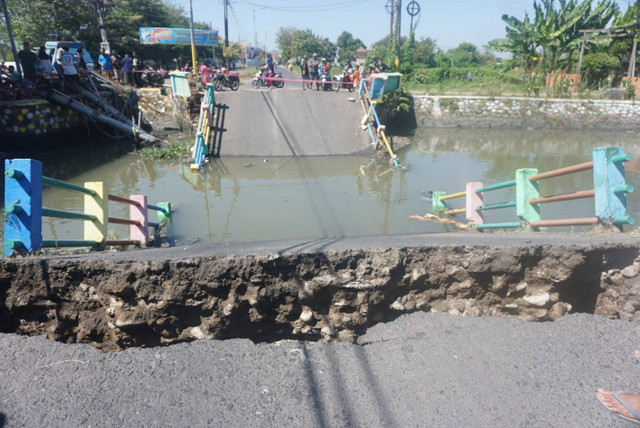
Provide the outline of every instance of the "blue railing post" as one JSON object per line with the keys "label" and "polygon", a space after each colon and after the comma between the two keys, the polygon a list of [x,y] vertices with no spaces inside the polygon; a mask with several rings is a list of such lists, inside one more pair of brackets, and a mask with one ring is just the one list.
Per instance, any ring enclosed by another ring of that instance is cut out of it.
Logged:
{"label": "blue railing post", "polygon": [[631,154],[625,154],[621,148],[617,147],[602,147],[596,148],[593,152],[593,164],[595,199],[595,213],[598,218],[602,220],[612,220],[617,223],[633,223],[634,219],[627,214],[626,199],[626,194],[634,191],[633,186],[627,184],[625,180],[625,173],[624,162],[632,160]]}
{"label": "blue railing post", "polygon": [[5,199],[4,204],[7,217],[4,223],[4,252],[6,256],[10,256],[16,251],[25,251],[30,253],[40,249],[42,240],[42,162],[31,159],[6,159],[5,164]]}

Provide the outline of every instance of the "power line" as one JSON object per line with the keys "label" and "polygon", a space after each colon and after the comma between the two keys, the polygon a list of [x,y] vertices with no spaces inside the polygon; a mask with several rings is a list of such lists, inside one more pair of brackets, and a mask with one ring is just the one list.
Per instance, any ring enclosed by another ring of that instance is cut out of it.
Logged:
{"label": "power line", "polygon": [[353,6],[372,1],[373,0],[349,0],[338,3],[310,6],[271,6],[245,1],[241,1],[237,0],[236,3],[239,3],[271,10],[283,12],[299,12],[303,13],[335,10]]}

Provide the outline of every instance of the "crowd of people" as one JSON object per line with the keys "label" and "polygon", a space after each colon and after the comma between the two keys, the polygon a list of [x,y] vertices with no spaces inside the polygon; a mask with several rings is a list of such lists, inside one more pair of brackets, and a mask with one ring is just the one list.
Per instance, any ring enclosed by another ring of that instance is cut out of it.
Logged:
{"label": "crowd of people", "polygon": [[[303,90],[313,90],[313,83],[316,82],[316,90],[320,90],[321,86],[320,81],[323,74],[331,81],[331,62],[324,58],[319,60],[317,54],[313,53],[310,60],[306,54],[299,63],[301,73]],[[366,71],[363,65],[352,64],[352,62],[349,58],[343,68],[343,72],[348,74],[350,83],[355,87],[359,85],[361,79],[371,74],[377,73],[386,72],[388,68],[382,59],[374,60]],[[289,69],[293,70],[293,60],[289,60],[290,65]]]}
{"label": "crowd of people", "polygon": [[[31,99],[36,97],[36,90],[39,85],[48,85],[53,80],[61,81],[57,88],[68,91],[74,91],[79,79],[88,69],[82,48],[77,48],[75,53],[70,52],[70,46],[66,43],[60,40],[53,56],[48,53],[45,46],[41,46],[37,52],[32,51],[30,42],[23,42],[23,48],[17,53],[17,58],[22,74],[17,71],[14,65],[5,65],[5,61],[0,61],[0,101],[15,101],[25,99]],[[128,84],[142,86],[138,71],[143,70],[143,61],[135,51],[130,56],[127,52],[123,57],[114,52],[112,56],[101,48],[97,66],[104,77],[116,80],[124,85]]]}

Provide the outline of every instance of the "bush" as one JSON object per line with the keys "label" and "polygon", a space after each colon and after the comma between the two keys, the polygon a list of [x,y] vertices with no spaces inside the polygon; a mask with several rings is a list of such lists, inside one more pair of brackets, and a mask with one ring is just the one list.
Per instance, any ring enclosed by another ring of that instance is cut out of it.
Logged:
{"label": "bush", "polygon": [[394,92],[386,94],[382,97],[382,102],[376,107],[381,123],[385,124],[389,133],[401,133],[415,129],[417,126],[413,96],[405,90],[401,88]]}
{"label": "bush", "polygon": [[448,80],[466,80],[468,71],[472,73],[474,79],[501,78],[501,71],[491,66],[484,66],[482,67],[439,67],[423,69],[415,68],[411,74],[405,77],[406,80],[420,84],[436,84]]}
{"label": "bush", "polygon": [[608,77],[614,75],[619,69],[621,65],[618,58],[607,53],[601,52],[599,53],[592,53],[584,55],[582,63],[583,74],[586,80],[591,87],[601,86],[606,82]]}

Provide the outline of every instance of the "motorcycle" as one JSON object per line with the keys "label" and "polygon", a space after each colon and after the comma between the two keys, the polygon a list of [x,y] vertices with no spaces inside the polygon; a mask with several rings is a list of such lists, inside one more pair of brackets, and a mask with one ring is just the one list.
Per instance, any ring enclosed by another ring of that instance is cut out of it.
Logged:
{"label": "motorcycle", "polygon": [[354,87],[353,82],[353,69],[343,69],[341,74],[333,76],[338,83],[336,90],[336,92],[341,89],[348,89],[349,92],[353,91]]}
{"label": "motorcycle", "polygon": [[221,91],[223,87],[228,87],[233,91],[237,91],[239,87],[239,76],[236,74],[229,74],[226,68],[222,68],[219,72],[215,74],[213,81],[215,90],[217,91]]}
{"label": "motorcycle", "polygon": [[[267,76],[268,71],[264,70],[260,70],[262,71],[257,72],[252,82],[253,88],[258,89],[265,86],[269,84]],[[277,88],[281,88],[285,85],[283,80],[273,80],[273,86]],[[282,73],[276,73],[273,77],[275,79],[282,79]]]}
{"label": "motorcycle", "polygon": [[320,76],[320,87],[321,87],[323,91],[332,91],[333,89],[331,76],[329,71],[325,70],[322,70]]}
{"label": "motorcycle", "polygon": [[161,87],[164,85],[165,80],[166,76],[165,73],[159,72],[150,66],[146,64],[143,68],[144,72],[140,73],[139,82],[140,80],[140,86]]}

